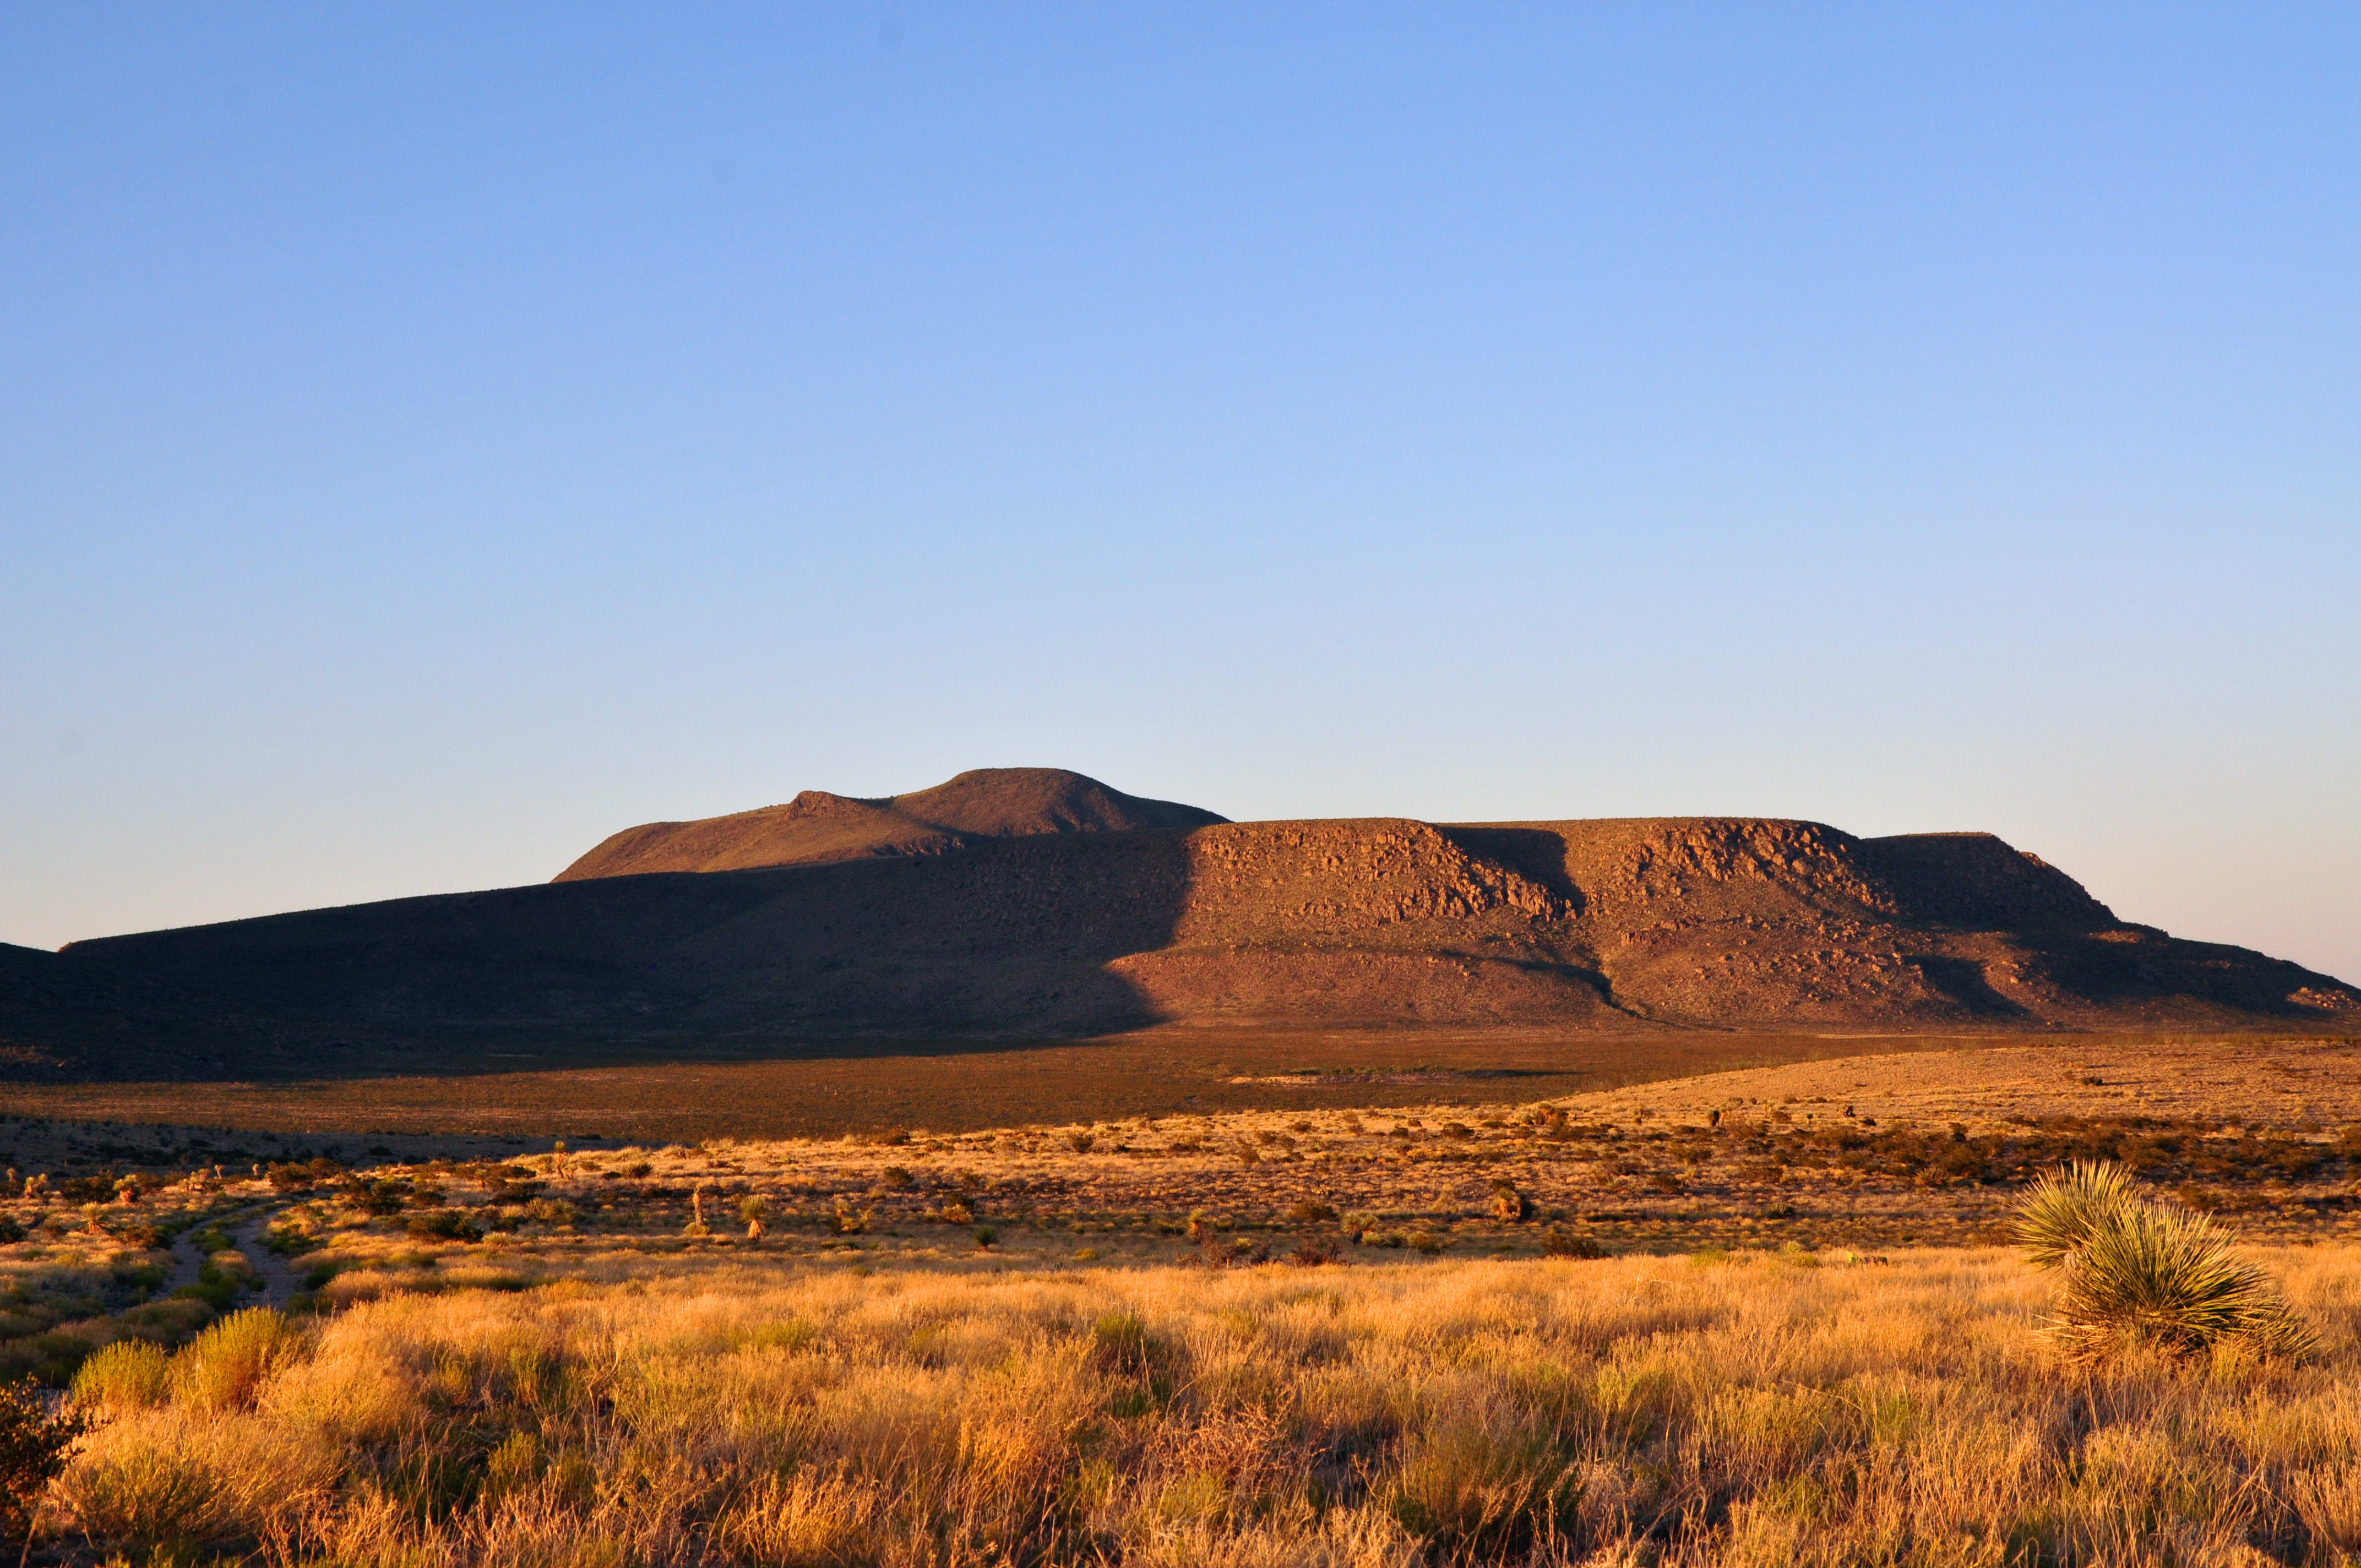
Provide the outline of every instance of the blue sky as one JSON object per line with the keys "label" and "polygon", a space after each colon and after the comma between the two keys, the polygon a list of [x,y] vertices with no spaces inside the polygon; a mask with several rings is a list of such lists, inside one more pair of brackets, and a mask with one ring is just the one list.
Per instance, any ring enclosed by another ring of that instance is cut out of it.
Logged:
{"label": "blue sky", "polygon": [[1813,817],[1861,833],[1986,828],[2065,867],[2125,916],[2361,977],[2361,14],[2348,8],[798,7],[9,7],[0,15],[0,939],[24,943],[544,877],[618,827],[769,804],[805,787],[890,794],[976,765],[1058,764],[1239,817],[1404,814],[1441,820],[1712,812]]}

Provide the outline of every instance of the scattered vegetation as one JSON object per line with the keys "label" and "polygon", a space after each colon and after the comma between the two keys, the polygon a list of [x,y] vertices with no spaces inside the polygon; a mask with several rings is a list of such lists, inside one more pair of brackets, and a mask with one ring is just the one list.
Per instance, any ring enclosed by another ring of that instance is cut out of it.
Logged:
{"label": "scattered vegetation", "polygon": [[[873,1140],[704,1143],[347,1164],[333,1150],[148,1182],[17,1175],[0,1201],[0,1367],[66,1391],[66,1420],[90,1422],[42,1517],[52,1561],[207,1563],[214,1553],[271,1563],[2111,1563],[2247,1561],[2329,1562],[2361,1552],[2361,1461],[2336,1389],[2361,1371],[2348,1302],[2361,1296],[2361,1124],[2267,1126],[2140,1113],[1908,1116],[1841,1094],[1813,1100],[1510,1106],[1139,1117],[967,1135],[905,1128]],[[2013,1232],[2036,1266],[1991,1249]]]}

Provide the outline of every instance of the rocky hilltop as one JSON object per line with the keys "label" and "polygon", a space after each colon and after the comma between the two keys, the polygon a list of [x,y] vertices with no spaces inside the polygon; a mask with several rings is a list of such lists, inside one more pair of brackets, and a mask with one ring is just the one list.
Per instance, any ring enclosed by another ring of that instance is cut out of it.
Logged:
{"label": "rocky hilltop", "polygon": [[1187,828],[1223,823],[1226,818],[1194,806],[1128,795],[1080,773],[1056,769],[973,769],[929,789],[890,797],[859,798],[807,789],[785,805],[705,819],[644,824],[610,836],[558,874],[556,882],[668,872],[721,872],[880,857],[941,854],[983,839],[1066,833]]}
{"label": "rocky hilltop", "polygon": [[[109,985],[122,1008],[175,995],[212,1041],[243,1031],[283,1052],[451,1038],[737,1043],[849,1036],[1068,1037],[1148,1027],[1384,1029],[1507,1025],[1583,1031],[1665,1028],[1913,1031],[2268,1027],[2332,1033],[2361,1024],[2361,996],[2341,981],[2243,948],[2188,942],[2121,920],[2067,875],[1986,834],[1861,839],[1811,822],[1730,817],[1458,825],[1393,819],[1288,821],[978,837],[957,849],[755,870],[583,877],[549,885],[385,903],[82,943],[37,959],[53,969],[48,994]],[[53,1008],[17,1046],[99,1069]]]}

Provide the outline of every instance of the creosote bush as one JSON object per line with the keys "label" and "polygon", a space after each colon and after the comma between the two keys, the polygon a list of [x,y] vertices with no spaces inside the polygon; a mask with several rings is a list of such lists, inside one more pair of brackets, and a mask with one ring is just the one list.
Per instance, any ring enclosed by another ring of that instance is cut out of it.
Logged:
{"label": "creosote bush", "polygon": [[255,1307],[231,1313],[203,1332],[170,1357],[169,1381],[173,1400],[199,1409],[219,1411],[252,1405],[268,1373],[293,1352],[297,1337],[280,1312],[268,1307]]}
{"label": "creosote bush", "polygon": [[139,1341],[123,1341],[102,1347],[83,1362],[71,1387],[71,1400],[78,1410],[111,1415],[156,1405],[165,1398],[170,1384],[170,1359],[163,1348]]}
{"label": "creosote bush", "polygon": [[2075,1162],[2044,1176],[2021,1203],[2018,1234],[2028,1263],[2064,1274],[2056,1332],[2060,1343],[2076,1358],[2092,1362],[2137,1346],[2181,1358],[2223,1346],[2241,1346],[2268,1357],[2299,1362],[2316,1354],[2318,1336],[2290,1307],[2261,1268],[2236,1252],[2232,1235],[2211,1218],[2179,1206],[2143,1200],[2124,1170],[2105,1162]]}

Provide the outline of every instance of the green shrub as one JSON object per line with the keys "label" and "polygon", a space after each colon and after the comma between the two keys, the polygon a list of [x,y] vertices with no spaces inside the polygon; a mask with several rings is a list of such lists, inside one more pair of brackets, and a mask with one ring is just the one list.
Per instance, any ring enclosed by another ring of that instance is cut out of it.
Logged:
{"label": "green shrub", "polygon": [[38,1387],[29,1379],[0,1387],[0,1529],[12,1537],[27,1534],[33,1514],[48,1486],[65,1467],[70,1448],[88,1428],[75,1413],[51,1414]]}
{"label": "green shrub", "polygon": [[208,1323],[214,1315],[209,1306],[201,1300],[175,1299],[146,1303],[127,1310],[116,1319],[120,1329],[126,1334],[168,1346],[181,1343]]}
{"label": "green shrub", "polygon": [[54,1329],[9,1341],[0,1347],[0,1381],[28,1377],[44,1387],[56,1387],[67,1385],[93,1348],[92,1342],[77,1332]]}
{"label": "green shrub", "polygon": [[203,1561],[196,1543],[223,1531],[229,1510],[219,1474],[197,1457],[167,1443],[143,1439],[108,1451],[75,1468],[65,1483],[77,1524],[95,1541],[138,1549],[137,1560],[156,1566]]}
{"label": "green shrub", "polygon": [[2185,1357],[2224,1343],[2239,1343],[2267,1356],[2294,1361],[2308,1359],[2318,1348],[2315,1332],[2290,1310],[2258,1266],[2236,1254],[2232,1234],[2207,1216],[2140,1199],[2121,1168],[2106,1163],[2079,1163],[2044,1177],[2021,1205],[2018,1232],[2028,1263],[2064,1273],[2056,1334],[2070,1354],[2081,1360],[2097,1360],[2136,1345]]}
{"label": "green shrub", "polygon": [[1103,1369],[1131,1371],[1145,1366],[1148,1359],[1150,1339],[1143,1320],[1130,1311],[1112,1311],[1100,1315],[1093,1326],[1091,1351],[1092,1362]]}
{"label": "green shrub", "polygon": [[1553,1224],[1544,1236],[1544,1250],[1551,1255],[1589,1260],[1601,1258],[1607,1255],[1604,1248],[1592,1237],[1570,1231],[1563,1225]]}
{"label": "green shrub", "polygon": [[510,1435],[486,1458],[482,1495],[489,1502],[526,1489],[537,1483],[544,1466],[543,1448],[537,1435],[519,1431]]}
{"label": "green shrub", "polygon": [[203,1332],[172,1357],[170,1374],[174,1398],[203,1409],[219,1409],[250,1405],[270,1368],[291,1354],[295,1338],[280,1313],[265,1306],[232,1313]]}
{"label": "green shrub", "polygon": [[415,1214],[407,1221],[406,1229],[410,1234],[423,1239],[454,1240],[471,1243],[482,1239],[482,1228],[465,1212],[456,1209],[442,1208]]}
{"label": "green shrub", "polygon": [[169,1386],[169,1356],[159,1346],[128,1339],[102,1347],[86,1359],[71,1383],[71,1398],[76,1409],[116,1414],[161,1403]]}

